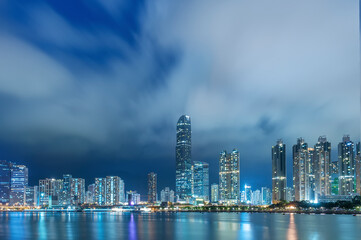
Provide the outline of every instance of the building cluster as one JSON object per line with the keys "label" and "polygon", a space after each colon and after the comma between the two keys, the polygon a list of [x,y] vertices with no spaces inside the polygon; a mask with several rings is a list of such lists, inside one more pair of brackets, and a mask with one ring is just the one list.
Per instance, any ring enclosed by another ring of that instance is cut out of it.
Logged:
{"label": "building cluster", "polygon": [[[219,156],[219,182],[210,185],[209,176],[209,163],[192,160],[191,117],[182,114],[177,123],[176,130],[176,179],[175,192],[168,187],[161,190],[159,198],[157,187],[157,174],[153,172],[148,174],[147,183],[147,203],[154,205],[161,203],[183,203],[196,204],[200,203],[227,204],[237,204],[266,205],[283,201],[294,201],[327,202],[339,200],[346,200],[356,194],[361,195],[361,166],[360,143],[354,144],[346,134],[338,145],[338,160],[332,161],[331,157],[331,144],[324,135],[319,137],[317,143],[310,147],[303,138],[298,138],[296,144],[292,146],[293,164],[293,188],[287,187],[286,160],[286,145],[279,139],[272,148],[272,190],[264,186],[260,189],[252,190],[251,186],[245,185],[242,191],[240,184],[240,154],[236,148],[230,152],[222,151]],[[39,186],[28,186],[28,167],[3,160],[0,163],[0,204],[14,206],[68,207],[86,204],[101,206],[138,205],[141,201],[140,194],[133,190],[125,191],[124,181],[119,176],[108,176],[96,179],[86,189],[85,178],[74,178],[71,174],[66,174],[60,179],[48,178],[39,180]]]}
{"label": "building cluster", "polygon": [[293,189],[287,188],[286,164],[286,147],[282,140],[277,141],[276,145],[272,147],[272,202],[287,201],[293,200],[298,201],[323,202],[334,200],[349,199],[349,196],[361,194],[361,182],[360,143],[354,144],[350,139],[350,135],[345,135],[342,140],[338,145],[338,160],[332,161],[331,157],[331,144],[325,136],[320,136],[316,144],[312,148],[307,144],[303,138],[298,138],[296,144],[292,147],[293,163]]}

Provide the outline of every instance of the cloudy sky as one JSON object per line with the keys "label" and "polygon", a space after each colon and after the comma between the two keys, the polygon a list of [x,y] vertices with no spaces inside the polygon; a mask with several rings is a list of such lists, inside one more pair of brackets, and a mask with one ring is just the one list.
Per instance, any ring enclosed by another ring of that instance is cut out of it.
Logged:
{"label": "cloudy sky", "polygon": [[31,184],[37,184],[39,178],[60,177],[66,172],[86,179],[88,185],[94,178],[117,174],[125,180],[126,188],[145,193],[147,172],[154,171],[158,173],[159,189],[168,186],[175,188],[175,126],[180,115],[189,114],[192,119],[193,160],[210,162],[211,183],[217,182],[218,158],[220,150],[238,148],[241,154],[241,182],[258,187],[271,185],[271,147],[279,137],[287,144],[289,172],[291,178],[291,146],[302,136],[312,146],[320,135],[326,135],[331,142],[335,161],[337,144],[344,134],[350,134],[353,141],[358,141],[360,134],[360,81],[358,0],[309,0],[299,1],[279,0],[175,1],[159,0],[139,1],[127,0],[48,1],[32,0],[0,1],[0,158],[26,164],[29,168]]}

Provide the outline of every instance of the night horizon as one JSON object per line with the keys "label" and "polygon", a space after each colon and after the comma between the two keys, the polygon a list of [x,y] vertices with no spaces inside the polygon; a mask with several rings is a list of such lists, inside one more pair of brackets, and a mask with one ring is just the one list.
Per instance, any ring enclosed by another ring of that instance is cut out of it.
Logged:
{"label": "night horizon", "polygon": [[[158,173],[159,190],[165,187],[175,188],[175,164],[176,122],[181,115],[186,114],[192,117],[192,160],[207,162],[210,167],[210,184],[218,182],[219,155],[221,151],[237,148],[240,153],[240,170],[241,186],[248,184],[255,188],[271,185],[271,148],[278,139],[283,139],[287,148],[287,175],[292,177],[292,148],[298,137],[302,137],[312,147],[320,136],[325,135],[332,144],[332,161],[337,160],[337,145],[345,134],[349,134],[355,143],[360,140],[359,67],[359,41],[357,1],[344,2],[334,1],[330,4],[307,2],[290,4],[284,2],[256,4],[244,2],[231,2],[222,5],[214,1],[206,4],[188,2],[183,5],[161,1],[115,2],[111,1],[65,2],[35,0],[16,3],[8,1],[0,4],[0,49],[5,57],[0,63],[0,102],[1,106],[0,131],[0,158],[29,166],[29,185],[37,185],[40,178],[61,178],[64,173],[86,179],[86,185],[92,183],[95,177],[120,176],[125,182],[126,190],[138,190],[142,196],[146,193],[147,172]],[[290,177],[287,185],[293,185]]]}

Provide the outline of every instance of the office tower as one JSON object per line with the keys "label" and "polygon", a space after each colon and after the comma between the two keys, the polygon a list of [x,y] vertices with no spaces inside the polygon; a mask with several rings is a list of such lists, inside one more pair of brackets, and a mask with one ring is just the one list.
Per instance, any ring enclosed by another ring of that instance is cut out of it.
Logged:
{"label": "office tower", "polygon": [[219,170],[219,187],[220,201],[238,203],[240,200],[240,162],[239,153],[235,148],[230,154],[225,151],[220,153]]}
{"label": "office tower", "polygon": [[264,205],[270,205],[272,202],[272,193],[270,189],[266,187],[262,187],[261,190],[261,197],[262,199],[261,204]]}
{"label": "office tower", "polygon": [[209,199],[209,167],[208,163],[196,161],[194,161],[193,168],[193,197],[196,198],[202,198],[203,200],[208,201]]}
{"label": "office tower", "polygon": [[348,195],[354,192],[354,144],[350,139],[349,135],[345,135],[343,138],[342,142],[339,143],[338,148],[338,157],[339,165],[338,163],[339,171],[339,195]]}
{"label": "office tower", "polygon": [[171,188],[167,187],[161,191],[161,202],[169,202],[173,203],[174,201],[174,191],[173,191],[169,189]]}
{"label": "office tower", "polygon": [[177,123],[176,149],[176,193],[180,200],[186,200],[192,197],[192,167],[193,163],[191,157],[191,121],[190,117],[186,115],[182,115],[179,119]]}
{"label": "office tower", "polygon": [[71,187],[72,179],[72,175],[68,174],[64,174],[63,177],[63,188],[61,197],[61,201],[63,206],[68,206],[72,204],[71,193]]}
{"label": "office tower", "polygon": [[71,190],[70,195],[71,201],[71,205],[75,205],[76,206],[85,203],[85,179],[81,178],[72,178],[71,183]]}
{"label": "office tower", "polygon": [[260,205],[262,204],[262,200],[261,191],[257,189],[258,190],[253,191],[252,194],[251,204],[254,205]]}
{"label": "office tower", "polygon": [[251,186],[245,185],[245,191],[244,189],[245,195],[244,202],[248,204],[250,204],[252,199],[252,193]]}
{"label": "office tower", "polygon": [[318,200],[318,196],[326,196],[331,195],[331,143],[327,141],[326,136],[320,136],[317,143],[315,144],[313,157],[314,161],[313,165],[314,169],[315,181],[315,193]]}
{"label": "office tower", "polygon": [[294,189],[290,187],[287,187],[286,190],[286,201],[289,202],[295,201],[294,193]]}
{"label": "office tower", "polygon": [[9,204],[10,200],[11,178],[11,171],[12,163],[9,162],[4,160],[0,160],[0,203],[3,205]]}
{"label": "office tower", "polygon": [[120,177],[116,176],[107,176],[106,179],[106,191],[105,189],[106,195],[105,197],[106,205],[118,205],[125,200],[123,200],[124,192],[124,185],[123,181]]}
{"label": "office tower", "polygon": [[295,194],[295,200],[298,201],[309,200],[309,171],[308,173],[309,166],[308,147],[307,143],[305,143],[303,138],[298,138],[297,140],[297,144],[293,146],[293,186]]}
{"label": "office tower", "polygon": [[63,188],[63,180],[61,179],[51,179],[47,178],[45,179],[39,180],[39,205],[52,207],[54,205],[62,205],[61,202],[60,198],[62,194]]}
{"label": "office tower", "polygon": [[360,196],[361,194],[361,160],[360,143],[359,141],[356,145],[356,149],[355,166],[356,184],[356,194],[357,192]]}
{"label": "office tower", "polygon": [[241,200],[241,203],[245,203],[246,201],[245,190],[242,190],[241,193],[240,197],[241,195],[240,199],[241,198],[240,202]]}
{"label": "office tower", "polygon": [[25,194],[26,188],[28,185],[28,169],[26,166],[22,165],[12,165],[11,170],[11,176],[10,205],[18,205],[22,206],[25,205]]}
{"label": "office tower", "polygon": [[94,199],[94,203],[100,206],[102,206],[106,204],[106,178],[95,178],[95,182]]}
{"label": "office tower", "polygon": [[157,174],[156,174],[153,172],[152,172],[148,174],[148,203],[156,203],[157,201]]}
{"label": "office tower", "polygon": [[30,186],[26,187],[25,198],[25,204],[26,206],[30,206],[35,207],[33,206],[38,206],[38,186],[28,187]]}
{"label": "office tower", "polygon": [[127,197],[128,205],[132,206],[134,205],[138,205],[140,202],[140,194],[139,194],[135,191],[127,191],[126,194],[127,192]]}
{"label": "office tower", "polygon": [[308,186],[306,186],[307,191],[306,192],[306,199],[312,202],[313,202],[316,200],[315,193],[316,190],[314,189],[316,188],[315,183],[314,163],[314,148],[308,148],[308,156],[306,164],[306,175],[308,178]]}
{"label": "office tower", "polygon": [[218,203],[219,199],[219,185],[217,184],[212,184],[211,187],[211,202],[214,203]]}
{"label": "office tower", "polygon": [[283,144],[282,140],[278,140],[275,146],[272,146],[272,202],[275,203],[286,200],[286,189],[287,185],[286,170],[286,146],[287,145]]}
{"label": "office tower", "polygon": [[89,186],[88,184],[88,189],[86,193],[86,203],[91,204],[95,203],[94,202],[95,190],[95,184],[90,184]]}

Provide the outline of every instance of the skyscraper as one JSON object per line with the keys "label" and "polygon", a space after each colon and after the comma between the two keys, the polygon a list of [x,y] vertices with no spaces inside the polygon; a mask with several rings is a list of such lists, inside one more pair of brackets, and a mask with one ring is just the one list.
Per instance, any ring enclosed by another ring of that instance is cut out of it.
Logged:
{"label": "skyscraper", "polygon": [[28,187],[30,186],[26,187],[25,198],[25,202],[26,206],[30,206],[35,207],[33,206],[38,206],[38,186]]}
{"label": "skyscraper", "polygon": [[63,189],[63,179],[53,179],[45,178],[47,179],[43,179],[39,180],[39,204],[42,206],[48,206],[50,207],[54,205],[62,205],[60,197],[61,197]]}
{"label": "skyscraper", "polygon": [[161,202],[169,202],[173,203],[174,201],[174,192],[172,189],[171,191],[169,187],[167,187],[161,191]]}
{"label": "skyscraper", "polygon": [[68,174],[64,174],[63,177],[63,187],[62,191],[61,198],[62,205],[67,206],[71,205],[72,201],[71,200],[71,191],[72,175]]}
{"label": "skyscraper", "polygon": [[71,183],[71,194],[70,192],[71,199],[71,205],[75,205],[76,206],[85,203],[85,179],[81,178],[72,178]]}
{"label": "skyscraper", "polygon": [[219,187],[220,201],[236,203],[240,202],[240,161],[239,154],[238,150],[234,149],[230,154],[225,151],[220,153],[219,168]]}
{"label": "skyscraper", "polygon": [[356,145],[356,155],[355,160],[356,184],[356,194],[357,192],[360,196],[361,194],[361,151],[360,153],[361,149],[360,143],[359,141]]}
{"label": "skyscraper", "polygon": [[10,205],[25,205],[25,196],[26,188],[28,185],[28,169],[26,166],[22,165],[13,165],[11,168],[11,182],[10,201]]}
{"label": "skyscraper", "polygon": [[192,194],[192,166],[193,164],[191,156],[191,121],[190,117],[186,115],[182,115],[179,119],[177,123],[176,151],[176,193],[180,200],[185,200],[191,198]]}
{"label": "skyscraper", "polygon": [[148,174],[148,203],[156,203],[157,199],[157,174],[153,172],[152,172]]}
{"label": "skyscraper", "polygon": [[340,142],[338,146],[339,176],[339,195],[348,195],[354,192],[354,144],[350,139],[349,135],[344,135],[342,142]]}
{"label": "skyscraper", "polygon": [[260,204],[265,205],[269,205],[273,202],[271,202],[272,198],[272,194],[270,189],[266,187],[262,187],[261,190],[262,199],[262,203]]}
{"label": "skyscraper", "polygon": [[326,136],[320,136],[317,142],[314,147],[314,154],[313,156],[314,160],[313,167],[314,165],[315,185],[315,189],[316,197],[318,200],[318,196],[324,196],[331,195],[331,143],[327,141]]}
{"label": "skyscraper", "polygon": [[217,184],[212,184],[211,187],[211,202],[214,203],[218,203],[219,199],[219,185]]}
{"label": "skyscraper", "polygon": [[305,143],[303,138],[298,138],[297,140],[297,144],[293,146],[293,186],[295,194],[295,201],[309,200],[308,196],[309,194],[309,174],[308,170],[309,168],[308,164],[309,162],[308,151],[308,147],[307,143]]}
{"label": "skyscraper", "polygon": [[9,162],[4,160],[0,160],[0,202],[2,205],[9,204],[10,200],[11,174],[11,169],[12,163]]}
{"label": "skyscraper", "polygon": [[193,170],[193,197],[197,198],[201,198],[204,200],[208,201],[209,199],[209,167],[208,163],[196,161],[194,161]]}
{"label": "skyscraper", "polygon": [[127,196],[128,205],[138,205],[140,202],[140,194],[135,191],[128,191],[126,192]]}
{"label": "skyscraper", "polygon": [[276,203],[280,201],[285,201],[286,199],[286,189],[287,185],[286,170],[286,146],[287,145],[283,144],[282,140],[278,140],[275,146],[272,146],[272,199],[273,203]]}
{"label": "skyscraper", "polygon": [[308,184],[306,187],[306,199],[310,201],[315,201],[316,197],[315,191],[316,185],[315,187],[315,182],[314,163],[314,148],[308,148],[308,156],[306,164],[306,175],[308,178]]}
{"label": "skyscraper", "polygon": [[256,190],[252,192],[251,203],[253,205],[260,205],[262,204],[262,200],[261,191],[257,189],[258,190]]}
{"label": "skyscraper", "polygon": [[88,189],[86,193],[86,203],[91,204],[95,203],[94,202],[95,190],[95,185],[94,183],[89,185],[88,184]]}
{"label": "skyscraper", "polygon": [[94,199],[94,203],[101,206],[106,204],[106,178],[95,178],[95,182]]}
{"label": "skyscraper", "polygon": [[124,201],[124,183],[122,179],[120,177],[116,176],[107,176],[106,179],[106,184],[105,197],[106,205],[117,205]]}

